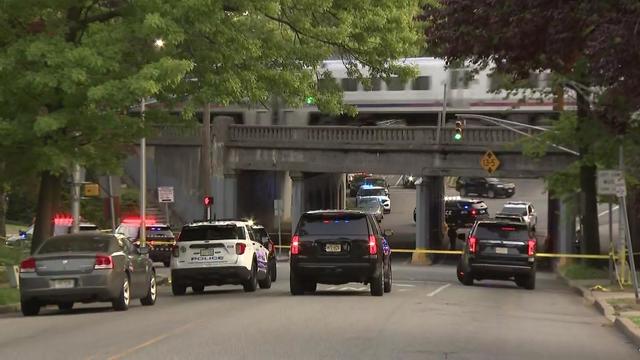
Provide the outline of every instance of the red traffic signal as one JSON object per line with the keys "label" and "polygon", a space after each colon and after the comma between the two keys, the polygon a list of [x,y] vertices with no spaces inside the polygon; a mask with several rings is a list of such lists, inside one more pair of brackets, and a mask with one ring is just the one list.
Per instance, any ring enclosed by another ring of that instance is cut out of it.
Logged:
{"label": "red traffic signal", "polygon": [[205,207],[209,207],[213,205],[214,201],[214,200],[213,196],[205,196],[203,200],[203,202]]}

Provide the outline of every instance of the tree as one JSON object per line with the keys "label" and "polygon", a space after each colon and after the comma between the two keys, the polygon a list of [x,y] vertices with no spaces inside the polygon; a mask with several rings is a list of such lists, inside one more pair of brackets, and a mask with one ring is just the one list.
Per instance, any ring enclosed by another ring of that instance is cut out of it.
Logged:
{"label": "tree", "polygon": [[[416,17],[424,4],[422,0],[366,0],[355,2],[327,0],[212,0],[178,1],[150,0],[130,1],[118,0],[42,1],[6,0],[0,6],[0,151],[7,173],[41,178],[33,248],[51,233],[50,221],[59,203],[62,180],[75,162],[92,169],[117,169],[126,148],[148,130],[151,123],[167,119],[149,113],[143,122],[130,111],[143,97],[153,97],[169,103],[187,99],[187,111],[205,102],[224,104],[240,102],[266,103],[273,94],[292,104],[300,104],[305,96],[313,95],[322,108],[332,112],[353,111],[341,103],[338,86],[318,87],[319,78],[328,78],[319,65],[331,54],[339,54],[349,66],[350,74],[366,81],[365,76],[410,76],[412,69],[397,64],[392,60],[416,53],[423,42],[421,26]],[[364,73],[361,66],[368,66],[368,73]]]}
{"label": "tree", "polygon": [[[622,133],[626,131],[631,112],[640,108],[638,69],[632,66],[640,54],[637,21],[640,11],[639,2],[631,0],[599,1],[557,0],[530,0],[523,2],[484,0],[442,0],[437,5],[426,6],[427,37],[436,51],[450,62],[465,62],[480,68],[491,66],[498,72],[516,79],[524,79],[532,72],[550,70],[557,78],[556,86],[571,89],[576,93],[578,112],[575,132],[580,156],[580,187],[584,196],[583,218],[586,251],[593,253],[599,252],[597,208],[595,182],[596,163],[591,155],[593,144],[587,135],[589,119],[596,118],[608,127],[611,132]],[[601,93],[593,94],[591,89],[602,89]]]}

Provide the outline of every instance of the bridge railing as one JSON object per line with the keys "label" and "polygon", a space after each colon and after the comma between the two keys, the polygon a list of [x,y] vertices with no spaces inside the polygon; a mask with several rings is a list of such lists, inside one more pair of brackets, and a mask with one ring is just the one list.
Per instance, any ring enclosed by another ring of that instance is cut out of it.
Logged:
{"label": "bridge railing", "polygon": [[[308,126],[304,127],[231,125],[229,131],[229,141],[237,143],[269,143],[274,144],[283,142],[292,143],[324,143],[328,144],[333,143],[361,145],[372,144],[408,144],[437,145],[436,127],[359,127],[337,126]],[[444,128],[441,133],[440,144],[482,145],[501,144],[510,144],[520,139],[524,136],[511,130],[497,127],[465,127],[462,141],[453,140],[454,128]]]}

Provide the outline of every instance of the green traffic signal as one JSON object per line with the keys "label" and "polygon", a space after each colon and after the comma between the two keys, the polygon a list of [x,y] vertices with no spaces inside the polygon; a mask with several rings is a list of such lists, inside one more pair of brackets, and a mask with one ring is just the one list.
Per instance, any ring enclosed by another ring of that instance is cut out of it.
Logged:
{"label": "green traffic signal", "polygon": [[460,133],[455,133],[453,139],[454,137],[454,140],[458,141],[462,140],[462,134]]}
{"label": "green traffic signal", "polygon": [[455,126],[455,131],[453,137],[454,141],[458,141],[462,140],[463,136],[463,123],[460,121],[456,121]]}
{"label": "green traffic signal", "polygon": [[309,105],[311,105],[315,104],[315,98],[311,96],[309,96],[305,98],[305,103]]}

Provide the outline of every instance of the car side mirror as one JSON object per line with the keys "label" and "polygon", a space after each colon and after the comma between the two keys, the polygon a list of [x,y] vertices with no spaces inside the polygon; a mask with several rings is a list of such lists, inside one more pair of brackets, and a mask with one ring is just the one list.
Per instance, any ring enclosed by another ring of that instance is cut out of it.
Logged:
{"label": "car side mirror", "polygon": [[393,235],[394,234],[393,230],[389,229],[385,229],[383,233],[384,235],[384,236],[388,237]]}
{"label": "car side mirror", "polygon": [[143,255],[148,255],[149,253],[149,247],[147,246],[143,246],[145,247],[138,247],[137,250],[138,254]]}
{"label": "car side mirror", "polygon": [[463,232],[462,234],[457,234],[457,238],[460,240],[464,241],[466,240],[466,236]]}

